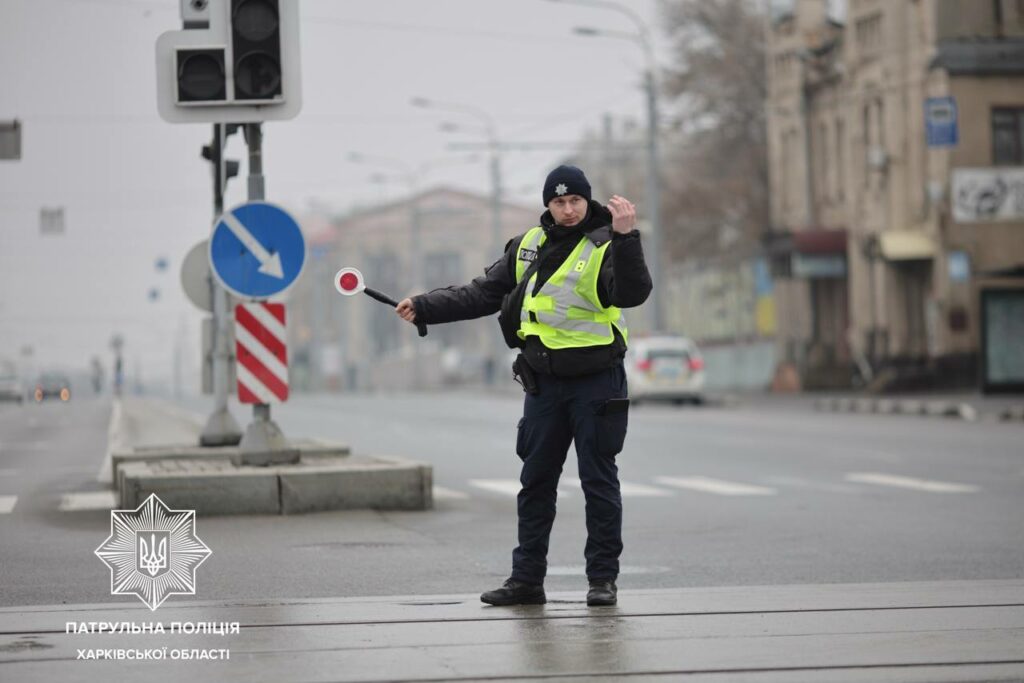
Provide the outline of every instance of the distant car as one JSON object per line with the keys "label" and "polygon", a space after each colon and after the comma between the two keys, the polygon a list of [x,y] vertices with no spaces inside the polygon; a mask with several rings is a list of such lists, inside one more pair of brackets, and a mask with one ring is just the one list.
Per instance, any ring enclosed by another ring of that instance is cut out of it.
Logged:
{"label": "distant car", "polygon": [[629,395],[634,404],[650,400],[666,400],[678,403],[702,403],[704,399],[705,371],[703,359],[695,343],[688,338],[676,336],[658,336],[630,340],[626,361]]}
{"label": "distant car", "polygon": [[25,400],[26,392],[24,385],[19,377],[15,374],[2,374],[0,377],[0,401],[13,401],[21,404]]}
{"label": "distant car", "polygon": [[51,398],[56,398],[64,402],[69,401],[71,396],[70,387],[70,382],[66,376],[58,373],[46,373],[41,376],[36,384],[33,395],[36,402],[41,402],[46,399]]}

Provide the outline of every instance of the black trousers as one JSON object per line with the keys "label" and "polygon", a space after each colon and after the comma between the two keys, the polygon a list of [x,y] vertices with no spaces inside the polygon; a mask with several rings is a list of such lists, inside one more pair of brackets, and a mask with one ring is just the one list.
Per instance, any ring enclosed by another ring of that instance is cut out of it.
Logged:
{"label": "black trousers", "polygon": [[615,579],[618,575],[621,551],[622,504],[615,457],[622,450],[627,428],[627,403],[608,399],[626,399],[627,389],[624,367],[619,365],[591,375],[569,378],[538,374],[539,394],[525,396],[523,419],[519,421],[516,451],[523,461],[520,480],[522,488],[518,496],[518,547],[513,551],[512,579],[532,583],[543,583],[546,574],[548,543],[556,512],[557,486],[570,444],[575,441],[580,478],[586,501],[586,520],[588,536],[585,549],[587,578]]}

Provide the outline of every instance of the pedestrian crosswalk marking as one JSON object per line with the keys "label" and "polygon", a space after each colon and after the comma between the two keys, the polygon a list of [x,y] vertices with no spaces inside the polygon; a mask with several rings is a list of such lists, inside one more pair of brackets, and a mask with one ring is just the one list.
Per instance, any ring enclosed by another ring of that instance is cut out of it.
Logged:
{"label": "pedestrian crosswalk marking", "polygon": [[447,499],[454,500],[464,500],[469,498],[470,496],[463,492],[438,486],[434,486],[432,495],[435,500]]}
{"label": "pedestrian crosswalk marking", "polygon": [[63,494],[59,506],[59,511],[105,510],[110,510],[116,508],[118,503],[115,491],[94,491]]}
{"label": "pedestrian crosswalk marking", "polygon": [[871,472],[864,473],[848,473],[844,479],[853,482],[903,488],[939,493],[968,493],[980,491],[980,487],[971,485],[920,479],[910,477]]}
{"label": "pedestrian crosswalk marking", "polygon": [[777,495],[777,489],[734,482],[700,476],[682,477],[670,477],[660,476],[655,477],[655,481],[660,484],[677,488],[694,490],[713,494],[734,496],[741,495]]}
{"label": "pedestrian crosswalk marking", "polygon": [[[521,489],[521,484],[518,480],[510,479],[473,479],[468,482],[471,486],[507,495],[517,496]],[[566,497],[571,495],[570,491],[559,486],[558,493],[558,497]]]}
{"label": "pedestrian crosswalk marking", "polygon": [[17,502],[18,496],[4,495],[0,497],[0,514],[4,514],[12,512]]}
{"label": "pedestrian crosswalk marking", "polygon": [[766,483],[803,489],[821,491],[832,493],[839,493],[848,494],[860,492],[864,490],[856,486],[842,484],[812,481],[797,477],[787,476],[770,476],[765,479]]}
{"label": "pedestrian crosswalk marking", "polygon": [[467,482],[472,486],[483,489],[496,492],[516,496],[522,487],[518,481],[509,479],[474,479]]}
{"label": "pedestrian crosswalk marking", "polygon": [[[624,481],[620,481],[620,492],[623,497],[670,497],[675,494],[671,491],[641,484]],[[570,485],[576,488],[582,487],[579,479],[568,477],[562,477],[561,482],[568,486]]]}

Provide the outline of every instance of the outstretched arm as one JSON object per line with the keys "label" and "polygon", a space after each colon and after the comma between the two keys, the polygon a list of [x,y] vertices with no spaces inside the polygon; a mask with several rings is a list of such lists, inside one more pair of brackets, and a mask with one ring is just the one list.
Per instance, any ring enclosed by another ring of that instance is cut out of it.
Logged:
{"label": "outstretched arm", "polygon": [[405,320],[411,322],[421,321],[429,325],[483,317],[500,311],[503,296],[515,287],[514,265],[515,250],[518,240],[512,240],[507,244],[504,256],[485,269],[485,273],[465,285],[442,288],[402,300],[395,309],[397,314]]}

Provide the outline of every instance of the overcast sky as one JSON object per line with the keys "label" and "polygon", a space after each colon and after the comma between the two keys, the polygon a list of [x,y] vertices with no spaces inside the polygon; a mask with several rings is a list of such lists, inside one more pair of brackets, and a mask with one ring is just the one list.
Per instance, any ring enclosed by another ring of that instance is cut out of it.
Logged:
{"label": "overcast sky", "polygon": [[[208,236],[212,212],[208,169],[198,152],[211,133],[208,124],[166,124],[156,113],[154,46],[159,33],[180,28],[178,0],[0,0],[0,120],[21,119],[24,131],[22,160],[0,162],[0,358],[17,358],[22,347],[32,346],[35,366],[85,366],[93,354],[109,365],[108,341],[115,331],[124,334],[129,372],[139,366],[148,378],[169,376],[175,337],[182,338],[188,382],[193,384],[198,350],[198,322],[203,315],[186,300],[178,281],[181,261],[189,247]],[[414,166],[453,156],[448,144],[483,140],[474,132],[458,135],[437,130],[443,120],[472,124],[472,119],[415,108],[408,101],[417,95],[476,105],[493,115],[500,138],[513,142],[574,141],[587,130],[598,130],[603,113],[643,119],[642,51],[630,41],[576,36],[570,30],[578,24],[632,32],[627,19],[611,11],[534,0],[300,0],[304,107],[296,120],[265,124],[267,198],[300,211],[315,200],[340,209],[402,195],[403,186],[373,184],[367,179],[376,169],[347,162],[350,151],[402,158]],[[509,152],[503,159],[507,197],[540,208],[540,183],[560,154],[551,150],[535,153]],[[486,160],[434,167],[424,176],[424,185],[446,184],[486,193],[489,188]],[[65,207],[67,232],[61,236],[40,235],[39,214],[41,207]],[[648,22],[663,52],[654,0],[638,0],[628,3]],[[228,206],[244,201],[244,181],[229,187]],[[229,149],[238,158],[245,152],[237,135]],[[161,273],[154,264],[162,256],[171,266]],[[154,287],[162,293],[154,303],[146,295]]]}
{"label": "overcast sky", "polygon": [[[188,249],[208,235],[212,214],[209,169],[198,153],[211,134],[208,124],[169,124],[156,112],[155,41],[160,32],[180,29],[179,0],[0,0],[0,120],[21,119],[24,132],[22,160],[0,162],[0,359],[18,358],[22,347],[32,346],[36,368],[60,365],[83,367],[94,354],[109,362],[108,340],[115,331],[124,334],[129,372],[139,367],[147,378],[170,376],[175,338],[181,339],[187,382],[195,382],[200,312],[187,301],[178,282],[181,262]],[[443,120],[473,126],[473,119],[410,106],[414,96],[475,105],[493,116],[500,139],[510,142],[573,142],[600,127],[603,114],[643,121],[643,52],[629,40],[577,36],[570,32],[575,25],[630,32],[635,28],[620,14],[598,8],[536,0],[300,0],[304,108],[295,120],[264,125],[267,198],[300,212],[315,202],[338,210],[399,197],[407,190],[399,183],[373,184],[368,176],[383,169],[348,162],[350,152],[402,158],[412,167],[427,166],[422,186],[446,184],[487,194],[490,185],[485,155],[472,163],[447,148],[452,142],[482,142],[480,133],[451,134],[438,130]],[[505,197],[539,209],[541,180],[561,156],[557,150],[503,154]],[[659,26],[655,0],[623,0],[648,23],[661,61],[670,54]],[[64,207],[67,231],[61,236],[41,236],[39,214],[42,207]],[[228,191],[227,206],[245,201],[244,180],[234,180]],[[240,135],[228,147],[234,158],[245,156]],[[154,263],[166,257],[170,268],[160,273]],[[146,296],[155,287],[161,294],[156,302]]]}

